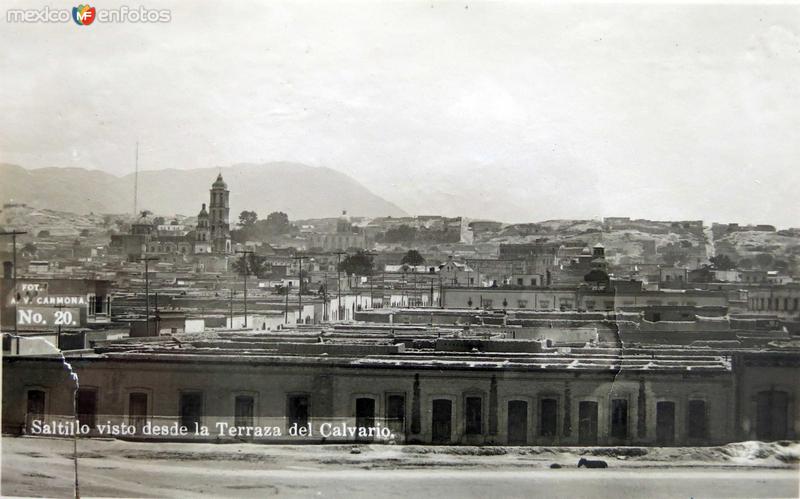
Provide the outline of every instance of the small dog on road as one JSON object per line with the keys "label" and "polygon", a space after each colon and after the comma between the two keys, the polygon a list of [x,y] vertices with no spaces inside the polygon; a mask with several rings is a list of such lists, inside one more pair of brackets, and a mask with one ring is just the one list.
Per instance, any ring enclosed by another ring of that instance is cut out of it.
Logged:
{"label": "small dog on road", "polygon": [[601,460],[590,460],[583,458],[581,458],[578,463],[579,468],[583,466],[587,468],[607,468],[608,466],[606,462]]}

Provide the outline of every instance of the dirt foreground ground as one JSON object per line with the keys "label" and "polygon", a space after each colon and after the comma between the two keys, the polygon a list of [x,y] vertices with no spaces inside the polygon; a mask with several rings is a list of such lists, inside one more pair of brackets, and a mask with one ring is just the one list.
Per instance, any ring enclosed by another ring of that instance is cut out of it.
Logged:
{"label": "dirt foreground ground", "polygon": [[[707,448],[650,448],[628,447],[605,448],[505,447],[449,447],[366,445],[357,447],[338,445],[312,445],[296,446],[245,444],[149,443],[94,439],[78,441],[80,496],[147,497],[192,497],[200,495],[230,497],[298,496],[309,497],[767,497],[800,497],[800,476],[797,463],[800,458],[800,442],[769,443],[747,442]],[[69,497],[73,495],[74,469],[71,439],[2,437],[2,496]],[[580,457],[606,460],[610,468],[589,470],[575,468]]]}

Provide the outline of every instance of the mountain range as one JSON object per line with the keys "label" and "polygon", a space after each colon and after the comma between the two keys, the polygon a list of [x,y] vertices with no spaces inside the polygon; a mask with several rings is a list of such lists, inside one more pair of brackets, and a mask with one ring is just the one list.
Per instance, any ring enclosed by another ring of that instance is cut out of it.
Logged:
{"label": "mountain range", "polygon": [[[199,212],[202,203],[208,203],[210,187],[220,172],[230,189],[231,221],[243,210],[255,210],[262,219],[272,211],[284,211],[293,219],[334,217],[347,210],[348,214],[356,216],[405,216],[405,212],[396,205],[378,196],[349,176],[328,168],[314,167],[296,163],[277,162],[262,164],[240,164],[223,168],[175,169],[140,171],[138,179],[138,211],[147,210],[163,215],[193,215]],[[124,213],[133,211],[134,175],[117,176],[98,170],[68,167],[53,167],[28,169],[15,165],[0,163],[0,202],[22,202],[35,207],[78,213]]]}

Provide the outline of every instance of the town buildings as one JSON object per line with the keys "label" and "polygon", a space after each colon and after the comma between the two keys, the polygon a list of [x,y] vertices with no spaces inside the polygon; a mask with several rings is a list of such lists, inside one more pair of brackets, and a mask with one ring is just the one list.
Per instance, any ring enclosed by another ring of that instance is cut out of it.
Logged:
{"label": "town buildings", "polygon": [[[278,427],[284,436],[291,425],[311,426],[313,434],[305,441],[359,441],[353,437],[321,438],[322,426],[343,423],[358,427],[390,427],[392,436],[374,440],[429,444],[578,445],[709,445],[748,439],[775,440],[795,438],[800,430],[800,386],[792,382],[800,371],[800,352],[795,348],[701,348],[658,346],[620,348],[621,344],[605,342],[583,347],[548,347],[546,342],[460,334],[447,328],[393,328],[389,330],[373,327],[258,334],[242,333],[188,335],[145,342],[130,341],[97,343],[93,353],[67,356],[81,383],[76,395],[78,420],[93,430],[101,423],[203,425],[214,428],[219,424]],[[32,420],[65,421],[72,412],[72,382],[60,359],[46,356],[4,358],[4,373],[16,382],[3,384],[3,431],[30,431]],[[218,433],[205,439],[220,441]]]}

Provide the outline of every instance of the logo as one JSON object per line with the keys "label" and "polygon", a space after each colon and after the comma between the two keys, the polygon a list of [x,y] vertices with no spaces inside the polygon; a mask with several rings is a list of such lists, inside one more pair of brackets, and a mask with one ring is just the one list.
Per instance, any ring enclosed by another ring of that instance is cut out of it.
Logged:
{"label": "logo", "polygon": [[87,3],[87,5],[80,5],[72,8],[72,16],[74,21],[79,25],[87,26],[93,23],[96,17],[96,10],[94,7],[90,7]]}

